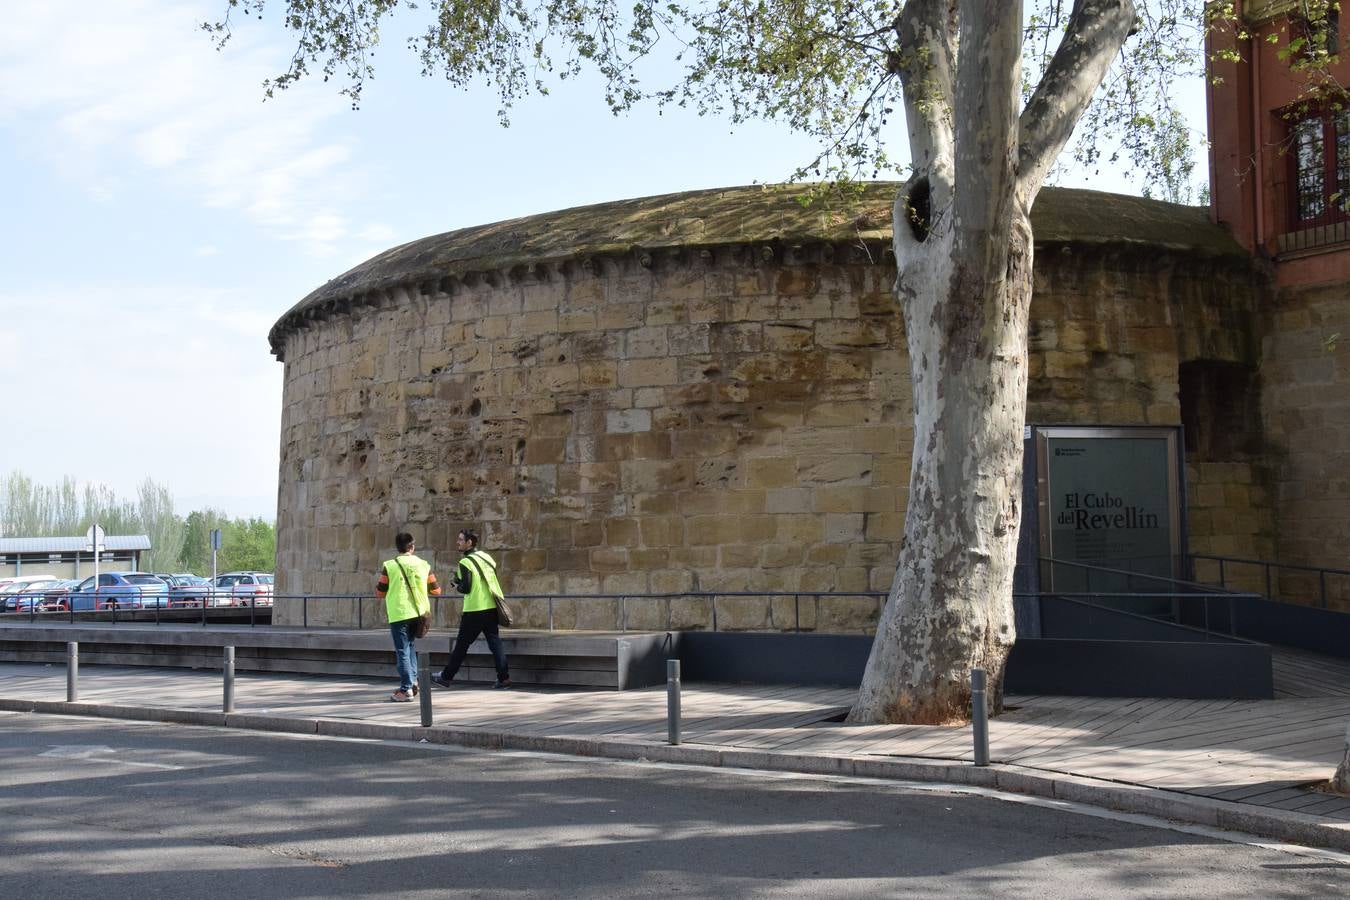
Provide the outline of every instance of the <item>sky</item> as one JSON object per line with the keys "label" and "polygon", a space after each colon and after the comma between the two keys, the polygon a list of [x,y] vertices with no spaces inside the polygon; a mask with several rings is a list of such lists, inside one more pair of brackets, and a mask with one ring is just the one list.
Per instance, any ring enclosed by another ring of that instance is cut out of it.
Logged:
{"label": "sky", "polygon": [[[644,108],[622,118],[610,114],[595,83],[555,85],[550,96],[520,102],[503,129],[491,88],[458,89],[418,75],[417,64],[396,39],[377,55],[378,70],[356,112],[333,85],[309,80],[264,102],[262,81],[281,72],[295,46],[276,20],[277,2],[265,21],[241,23],[226,50],[218,51],[199,23],[220,18],[227,0],[7,0],[0,38],[0,155],[6,215],[0,221],[0,377],[5,405],[0,478],[16,471],[47,485],[68,477],[106,485],[130,500],[145,477],[169,487],[180,515],[210,506],[233,516],[275,518],[283,366],[270,355],[266,332],[285,311],[318,286],[388,247],[447,230],[580,205],[679,191],[783,180],[817,152],[813,142],[770,123],[738,126],[684,112]],[[1123,177],[1069,172],[1058,183],[1136,193]],[[1202,127],[1203,110],[1197,102],[1191,118]]]}

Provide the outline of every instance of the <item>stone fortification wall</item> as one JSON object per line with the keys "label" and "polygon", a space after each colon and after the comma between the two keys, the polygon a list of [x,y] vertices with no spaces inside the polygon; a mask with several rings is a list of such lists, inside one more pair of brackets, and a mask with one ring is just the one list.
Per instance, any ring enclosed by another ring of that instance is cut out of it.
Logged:
{"label": "stone fortification wall", "polygon": [[[1263,416],[1270,449],[1276,507],[1279,521],[1278,559],[1283,563],[1350,569],[1350,515],[1350,350],[1350,294],[1344,284],[1281,289],[1267,313],[1262,358]],[[1321,586],[1316,576],[1284,572],[1278,580],[1282,596],[1315,604],[1320,602]],[[1325,582],[1330,607],[1350,612],[1350,576],[1329,576]]]}
{"label": "stone fortification wall", "polygon": [[[477,526],[513,593],[669,593],[689,591],[886,591],[892,578],[906,507],[912,413],[903,321],[890,292],[895,270],[886,261],[891,186],[878,186],[851,208],[805,211],[780,196],[703,192],[520,220],[395,248],[305,299],[273,329],[273,347],[286,364],[278,522],[278,591],[285,594],[368,593],[396,529],[409,526],[444,577],[454,565],[453,536],[463,525]],[[1129,233],[1146,214],[1175,216],[1177,208],[1126,197],[1102,234],[1078,223],[1080,191],[1041,201],[1033,322],[1029,419],[1046,424],[1173,424],[1179,421],[1178,365],[1196,354],[1242,358],[1252,302],[1231,253],[1143,240]],[[785,607],[749,599],[719,602],[719,628],[769,628],[792,622]],[[874,620],[875,604],[860,599],[819,610],[803,602],[803,627],[862,631]],[[613,628],[611,604],[571,604],[555,611],[559,627]],[[708,625],[707,604],[677,600],[669,609],[676,627]],[[352,623],[352,603],[311,604],[309,622]],[[630,605],[628,627],[665,627],[665,607]],[[299,620],[298,607],[280,601],[277,622]],[[362,621],[375,625],[381,610],[370,600]],[[541,604],[527,612],[535,625],[544,621]]]}

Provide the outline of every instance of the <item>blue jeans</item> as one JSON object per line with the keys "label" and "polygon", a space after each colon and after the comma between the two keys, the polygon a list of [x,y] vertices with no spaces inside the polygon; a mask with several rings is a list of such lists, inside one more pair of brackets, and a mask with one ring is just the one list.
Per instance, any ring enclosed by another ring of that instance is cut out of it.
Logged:
{"label": "blue jeans", "polygon": [[400,681],[400,690],[411,693],[417,674],[417,665],[412,628],[418,619],[409,619],[390,623],[390,630],[393,641],[396,659],[396,667]]}

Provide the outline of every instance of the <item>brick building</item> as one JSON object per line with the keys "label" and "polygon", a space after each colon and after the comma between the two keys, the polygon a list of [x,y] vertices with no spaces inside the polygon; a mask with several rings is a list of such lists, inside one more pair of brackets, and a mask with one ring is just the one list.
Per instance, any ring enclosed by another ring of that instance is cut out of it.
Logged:
{"label": "brick building", "polygon": [[[1253,440],[1248,455],[1260,461],[1276,527],[1270,557],[1286,563],[1349,568],[1345,550],[1350,543],[1350,265],[1350,106],[1340,90],[1321,87],[1290,67],[1301,51],[1290,52],[1291,44],[1326,26],[1331,51],[1342,50],[1346,37],[1338,9],[1325,9],[1321,23],[1302,19],[1314,6],[1289,0],[1250,0],[1235,5],[1248,23],[1249,39],[1241,40],[1229,29],[1213,33],[1211,51],[1235,50],[1239,62],[1219,61],[1212,64],[1219,81],[1209,87],[1212,206],[1215,220],[1224,225],[1267,273],[1268,284],[1262,296],[1258,326],[1260,349],[1256,370],[1196,372],[1197,388],[1213,395],[1220,420],[1260,421],[1260,440]],[[1330,72],[1336,83],[1350,83],[1350,59],[1335,64]],[[1333,600],[1346,608],[1344,585],[1338,583]]]}

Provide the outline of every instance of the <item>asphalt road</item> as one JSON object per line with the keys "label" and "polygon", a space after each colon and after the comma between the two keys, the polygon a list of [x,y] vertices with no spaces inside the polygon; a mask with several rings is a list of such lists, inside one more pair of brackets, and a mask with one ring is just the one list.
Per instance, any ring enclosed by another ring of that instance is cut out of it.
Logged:
{"label": "asphalt road", "polygon": [[935,897],[988,896],[1289,897],[1350,896],[1350,862],[1333,854],[1292,853],[1028,803],[882,783],[470,751],[429,745],[311,738],[168,725],[0,713],[0,898],[309,897]]}

